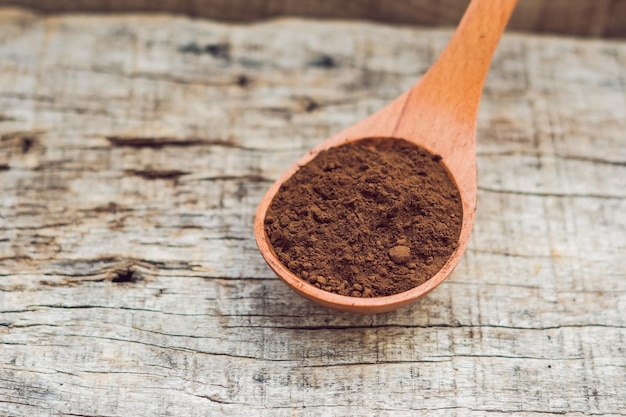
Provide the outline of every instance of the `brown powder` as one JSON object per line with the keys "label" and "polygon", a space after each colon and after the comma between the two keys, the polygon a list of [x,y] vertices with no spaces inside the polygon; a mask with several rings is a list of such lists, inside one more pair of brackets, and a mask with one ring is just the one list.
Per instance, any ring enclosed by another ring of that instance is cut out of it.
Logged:
{"label": "brown powder", "polygon": [[273,248],[281,262],[296,275],[319,288],[335,293],[357,297],[387,296],[408,290],[425,282],[441,269],[457,246],[462,220],[462,206],[458,190],[438,156],[401,139],[368,139],[323,152],[296,172],[281,188],[272,202],[265,219],[265,229]]}

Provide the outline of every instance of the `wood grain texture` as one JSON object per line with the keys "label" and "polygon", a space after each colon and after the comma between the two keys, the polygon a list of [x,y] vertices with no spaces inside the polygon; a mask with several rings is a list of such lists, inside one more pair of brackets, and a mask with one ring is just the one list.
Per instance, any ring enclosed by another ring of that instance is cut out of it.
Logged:
{"label": "wood grain texture", "polygon": [[[367,0],[301,0],[297,1],[283,0],[85,0],[0,0],[0,5],[27,7],[46,13],[71,12],[151,12],[184,14],[190,16],[231,21],[250,21],[285,16],[296,16],[314,18],[349,19],[362,19],[389,23],[456,26],[469,0]],[[555,33],[571,35],[617,37],[626,37],[626,0],[524,0],[520,4],[512,18],[510,27],[515,30]]]}
{"label": "wood grain texture", "polygon": [[472,240],[458,268],[443,285],[411,307],[378,316],[353,316],[320,308],[296,296],[270,272],[256,249],[252,231],[254,209],[270,183],[308,148],[388,103],[425,71],[452,33],[446,30],[418,30],[361,23],[326,23],[285,19],[245,27],[166,17],[41,17],[6,10],[0,18],[0,415],[20,416],[239,415],[485,416],[588,415],[623,416],[626,409],[626,150],[625,43],[505,34],[496,53],[480,110],[478,133],[478,208]]}

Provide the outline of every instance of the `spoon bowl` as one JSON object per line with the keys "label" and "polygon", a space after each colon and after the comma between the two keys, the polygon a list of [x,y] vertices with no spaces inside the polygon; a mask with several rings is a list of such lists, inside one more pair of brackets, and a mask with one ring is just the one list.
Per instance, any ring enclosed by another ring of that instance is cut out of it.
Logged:
{"label": "spoon bowl", "polygon": [[[280,176],[263,197],[256,214],[254,227],[257,245],[262,255],[272,270],[290,287],[300,295],[320,305],[342,311],[367,314],[388,312],[412,303],[437,287],[449,276],[459,262],[467,246],[474,223],[477,191],[475,144],[476,122],[481,93],[494,51],[518,0],[473,0],[468,7],[454,35],[439,58],[417,84],[382,109],[367,118],[329,138],[303,156]],[[264,227],[264,220],[274,197],[284,182],[323,151],[371,137],[404,139],[442,158],[443,163],[460,192],[463,212],[462,224],[457,247],[442,268],[424,283],[405,292],[383,297],[363,298],[339,295],[320,289],[298,277],[280,262],[270,242]]]}

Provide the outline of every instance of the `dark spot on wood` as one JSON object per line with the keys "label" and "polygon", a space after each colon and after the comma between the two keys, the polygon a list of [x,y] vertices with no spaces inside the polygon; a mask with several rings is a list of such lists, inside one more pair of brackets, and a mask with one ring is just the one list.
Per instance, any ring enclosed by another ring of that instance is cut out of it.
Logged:
{"label": "dark spot on wood", "polygon": [[113,202],[107,203],[109,204],[94,207],[91,211],[98,213],[117,213],[117,212],[120,208],[120,206]]}
{"label": "dark spot on wood", "polygon": [[239,75],[236,80],[237,85],[243,88],[244,88],[250,85],[251,84],[251,80],[248,76],[241,74],[243,75]]}
{"label": "dark spot on wood", "polygon": [[230,60],[230,44],[226,43],[222,43],[208,44],[201,46],[196,43],[188,43],[190,44],[183,45],[178,48],[178,52],[199,55],[206,54],[219,59]]}
{"label": "dark spot on wood", "polygon": [[7,132],[3,134],[0,134],[0,142],[10,143],[15,145],[23,150],[25,145],[28,147],[27,152],[36,142],[36,138],[43,131],[14,131],[10,132]]}
{"label": "dark spot on wood", "polygon": [[7,121],[15,121],[18,120],[12,117],[8,116],[7,116],[3,114],[0,114],[0,122]]}
{"label": "dark spot on wood", "polygon": [[253,376],[253,380],[258,383],[264,383],[268,380],[265,375],[261,374],[256,374]]}
{"label": "dark spot on wood", "polygon": [[7,171],[11,168],[10,167],[8,164],[4,163],[5,164],[0,164],[0,171]]}
{"label": "dark spot on wood", "polygon": [[23,136],[21,139],[21,150],[23,154],[27,154],[31,149],[34,143],[34,138],[30,136]]}
{"label": "dark spot on wood", "polygon": [[191,43],[180,46],[179,45],[178,51],[182,53],[188,53],[198,55],[202,54],[203,52],[202,48],[196,43]]}
{"label": "dark spot on wood", "polygon": [[31,132],[14,132],[6,133],[0,136],[0,142],[4,142],[13,147],[23,154],[27,154],[35,146],[37,142],[36,137],[38,132],[29,131]]}
{"label": "dark spot on wood", "polygon": [[175,180],[182,176],[190,174],[189,172],[177,170],[164,170],[147,169],[143,170],[125,170],[124,172],[128,174],[134,175],[149,180],[156,180],[160,179]]}
{"label": "dark spot on wood", "polygon": [[229,59],[230,57],[230,45],[226,43],[218,43],[216,44],[207,44],[204,48],[205,52],[216,58]]}
{"label": "dark spot on wood", "polygon": [[307,112],[312,112],[319,108],[320,106],[313,98],[309,97],[305,97],[302,101],[304,110]]}
{"label": "dark spot on wood", "polygon": [[235,196],[237,199],[237,200],[241,202],[246,195],[247,197],[248,192],[246,187],[244,183],[239,181],[237,191],[235,192]]}
{"label": "dark spot on wood", "polygon": [[143,276],[140,272],[135,270],[131,267],[127,267],[118,270],[114,272],[111,278],[111,282],[118,283],[135,283],[143,280]]}
{"label": "dark spot on wood", "polygon": [[335,68],[338,66],[335,60],[332,56],[326,54],[322,54],[313,60],[309,62],[309,66],[313,67],[331,69],[331,68]]}

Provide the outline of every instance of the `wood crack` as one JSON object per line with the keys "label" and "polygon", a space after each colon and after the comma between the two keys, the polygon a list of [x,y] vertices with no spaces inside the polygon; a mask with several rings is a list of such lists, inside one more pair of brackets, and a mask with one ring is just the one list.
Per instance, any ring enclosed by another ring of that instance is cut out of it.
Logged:
{"label": "wood crack", "polygon": [[579,155],[557,154],[523,151],[504,151],[500,152],[484,151],[479,151],[475,154],[479,157],[495,157],[497,158],[505,156],[525,156],[537,158],[554,158],[569,161],[576,161],[587,162],[593,165],[601,164],[602,165],[609,165],[622,167],[626,167],[626,161],[616,160],[612,160],[604,158],[594,157],[588,157]]}
{"label": "wood crack", "polygon": [[147,180],[176,180],[183,176],[188,175],[192,172],[179,170],[171,169],[173,170],[155,169],[144,169],[142,170],[125,170],[124,172],[131,175],[134,175]]}
{"label": "wood crack", "polygon": [[166,147],[184,147],[207,146],[218,146],[230,148],[242,148],[237,144],[232,141],[234,140],[214,139],[191,137],[178,138],[174,137],[144,137],[122,136],[106,136],[105,139],[113,146],[118,147],[141,148],[153,148],[160,149]]}
{"label": "wood crack", "polygon": [[38,407],[35,405],[23,402],[0,398],[0,403],[11,404],[22,405],[30,407]]}
{"label": "wood crack", "polygon": [[612,200],[622,200],[626,199],[626,196],[589,193],[569,193],[547,192],[533,192],[517,190],[513,190],[499,189],[481,186],[478,186],[478,190],[491,193],[504,194],[520,195],[538,197],[574,198],[589,199]]}

